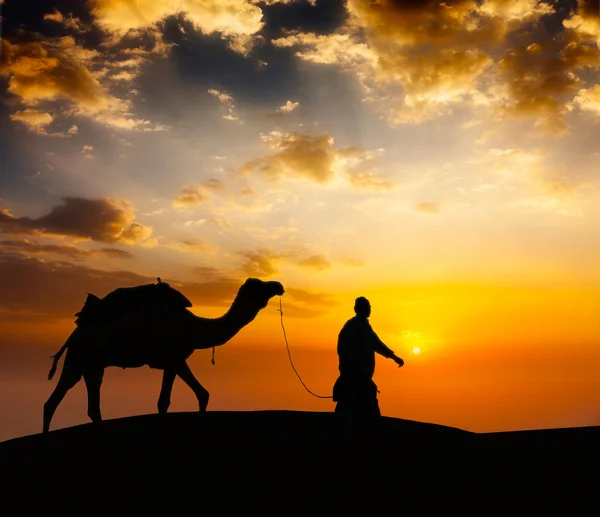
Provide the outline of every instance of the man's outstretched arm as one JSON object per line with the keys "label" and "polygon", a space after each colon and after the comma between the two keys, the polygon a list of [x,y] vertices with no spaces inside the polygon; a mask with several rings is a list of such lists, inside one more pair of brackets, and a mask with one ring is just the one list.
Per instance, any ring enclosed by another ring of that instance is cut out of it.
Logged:
{"label": "man's outstretched arm", "polygon": [[384,344],[371,327],[371,330],[374,338],[375,348],[375,352],[376,352],[385,357],[393,360],[400,366],[404,366],[404,361],[395,354],[388,346]]}

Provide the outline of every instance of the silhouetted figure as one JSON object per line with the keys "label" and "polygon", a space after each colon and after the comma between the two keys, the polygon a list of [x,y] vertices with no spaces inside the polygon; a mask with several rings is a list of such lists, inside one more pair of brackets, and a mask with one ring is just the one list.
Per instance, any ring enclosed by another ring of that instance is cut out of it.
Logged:
{"label": "silhouetted figure", "polygon": [[53,413],[68,391],[83,377],[88,391],[88,415],[93,422],[101,422],[100,391],[105,367],[135,368],[146,365],[164,371],[157,412],[165,414],[170,404],[172,386],[177,375],[195,392],[201,412],[206,410],[210,393],[198,382],[186,362],[195,350],[212,348],[225,344],[256,317],[259,311],[266,307],[271,297],[284,295],[284,289],[281,283],[274,281],[265,282],[255,278],[248,278],[240,288],[229,310],[219,318],[198,317],[185,308],[192,304],[180,293],[163,282],[130,288],[116,289],[102,300],[90,293],[76,321],[77,327],[55,356],[48,378],[53,378],[59,358],[67,351],[62,372],[56,388],[44,406],[43,432],[48,432]]}
{"label": "silhouetted figure", "polygon": [[382,342],[372,328],[368,319],[371,313],[371,305],[365,297],[360,297],[355,300],[354,310],[356,315],[346,322],[338,336],[337,351],[339,358],[339,368],[340,374],[334,386],[333,393],[333,400],[337,403],[335,411],[341,419],[340,425],[356,425],[360,426],[378,424],[381,414],[377,397],[378,389],[372,378],[375,370],[375,352],[394,361],[400,366],[404,366],[404,361]]}

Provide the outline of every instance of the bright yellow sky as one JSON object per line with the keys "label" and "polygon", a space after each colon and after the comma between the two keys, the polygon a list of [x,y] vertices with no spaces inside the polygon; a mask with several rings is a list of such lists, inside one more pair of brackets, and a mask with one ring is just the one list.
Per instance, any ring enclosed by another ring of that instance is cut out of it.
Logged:
{"label": "bright yellow sky", "polygon": [[[306,382],[320,393],[330,393],[337,374],[335,343],[358,295],[368,296],[373,306],[372,324],[383,340],[407,362],[401,370],[381,357],[375,370],[383,413],[481,431],[599,424],[600,318],[600,191],[597,137],[600,109],[598,2],[529,0],[379,1],[275,1],[269,6],[245,0],[179,1],[178,16],[171,1],[148,1],[94,0],[71,13],[59,0],[54,8],[22,12],[17,0],[6,0],[2,6],[0,189],[0,344],[6,388],[0,402],[0,419],[20,420],[2,435],[36,432],[41,406],[53,387],[45,380],[46,357],[61,346],[88,291],[102,296],[117,287],[147,283],[160,276],[192,299],[195,314],[212,317],[224,313],[245,277],[281,280],[286,328]],[[276,299],[218,355],[216,368],[202,351],[190,361],[201,382],[211,391],[213,409],[285,408],[331,411],[332,403],[310,398],[287,364]],[[125,372],[106,377],[103,410],[113,416],[153,411],[160,384],[154,372]],[[65,426],[86,421],[79,391],[58,410],[57,422]],[[11,394],[16,370],[29,380],[30,392],[20,405]],[[196,401],[182,387],[175,408],[193,411]],[[131,390],[128,404],[119,404],[118,389]]]}

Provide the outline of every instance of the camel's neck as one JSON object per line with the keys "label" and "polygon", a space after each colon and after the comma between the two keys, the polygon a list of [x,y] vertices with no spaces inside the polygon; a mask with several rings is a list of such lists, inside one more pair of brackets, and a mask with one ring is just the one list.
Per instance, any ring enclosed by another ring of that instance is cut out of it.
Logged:
{"label": "camel's neck", "polygon": [[231,339],[245,326],[255,319],[260,309],[251,306],[238,298],[237,297],[228,311],[222,316],[215,319],[195,317],[193,327],[194,341],[196,349],[204,349],[222,345]]}

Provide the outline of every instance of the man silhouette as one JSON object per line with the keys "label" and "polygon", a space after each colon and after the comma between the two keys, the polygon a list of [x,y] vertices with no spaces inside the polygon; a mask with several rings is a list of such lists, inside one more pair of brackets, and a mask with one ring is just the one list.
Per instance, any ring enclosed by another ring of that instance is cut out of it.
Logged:
{"label": "man silhouette", "polygon": [[335,411],[343,420],[350,420],[355,423],[368,421],[372,423],[379,420],[381,414],[377,398],[377,387],[372,379],[375,368],[375,352],[394,361],[400,366],[404,366],[404,361],[382,342],[372,328],[368,319],[371,313],[371,306],[368,300],[361,296],[355,300],[354,310],[355,316],[348,320],[340,332],[338,338],[337,348],[340,375],[335,383],[333,391],[333,401],[337,403]]}

